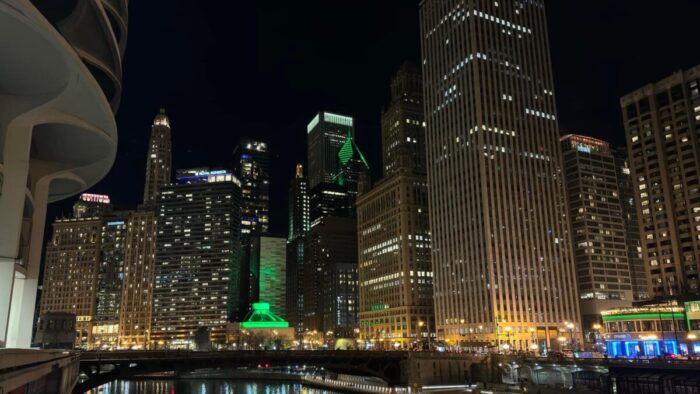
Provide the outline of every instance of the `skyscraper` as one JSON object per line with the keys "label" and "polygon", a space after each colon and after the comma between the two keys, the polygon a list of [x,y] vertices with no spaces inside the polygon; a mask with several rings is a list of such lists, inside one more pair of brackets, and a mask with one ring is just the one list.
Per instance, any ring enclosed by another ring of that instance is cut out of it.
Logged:
{"label": "skyscraper", "polygon": [[424,135],[420,74],[416,68],[404,65],[393,79],[391,104],[382,116],[383,155],[385,176],[367,193],[360,196],[357,201],[359,275],[359,318],[362,338],[377,347],[393,348],[397,344],[404,349],[415,345],[417,341],[424,341],[434,327],[432,301],[432,284],[433,276],[430,258],[430,233],[428,223],[428,190],[425,170]]}
{"label": "skyscraper", "polygon": [[165,109],[161,108],[159,113],[155,116],[153,121],[149,143],[146,167],[146,178],[144,190],[144,206],[150,209],[155,209],[158,199],[158,194],[161,187],[170,183],[171,177],[172,155],[171,132],[170,120],[165,113]]}
{"label": "skyscraper", "polygon": [[336,114],[328,112],[319,112],[311,121],[307,127],[308,174],[309,182],[309,188],[312,189],[321,183],[332,183],[339,172],[339,166],[337,154],[340,149],[346,141],[348,132],[354,137],[354,119],[348,116]]}
{"label": "skyscraper", "polygon": [[571,224],[572,248],[576,265],[583,327],[586,332],[593,332],[593,326],[602,322],[600,316],[601,312],[608,309],[632,306],[633,296],[632,280],[627,248],[625,223],[615,158],[607,142],[587,136],[569,134],[562,137],[561,141],[566,179],[569,213]]}
{"label": "skyscraper", "polygon": [[680,71],[658,82],[647,85],[622,97],[620,101],[622,109],[633,187],[636,197],[643,260],[647,271],[650,296],[658,297],[697,296],[700,292],[698,277],[698,263],[700,259],[700,202],[700,134],[700,65],[685,71]]}
{"label": "skyscraper", "polygon": [[297,335],[301,335],[303,331],[304,287],[304,237],[310,226],[310,215],[308,181],[304,175],[303,164],[297,164],[294,178],[291,182],[289,192],[289,225],[286,252],[286,273],[287,277],[286,308],[284,315],[291,325],[296,328]]}
{"label": "skyscraper", "polygon": [[[102,257],[102,240],[103,218],[96,215],[89,215],[85,211],[81,217],[56,219],[53,224],[53,235],[46,248],[46,255],[43,288],[40,310],[41,315],[51,312],[66,312],[76,315],[76,346],[85,349],[92,348],[94,344],[93,333],[93,325],[97,323],[98,279]],[[96,212],[110,212],[108,196],[88,194],[85,198],[90,202],[101,201],[104,207],[94,207]],[[111,306],[107,305],[103,310],[103,316],[110,313]],[[108,282],[103,272],[101,276],[104,282]],[[107,295],[103,301],[109,303]]]}
{"label": "skyscraper", "polygon": [[235,150],[236,164],[238,168],[237,174],[241,182],[242,196],[242,205],[241,232],[243,236],[264,234],[268,233],[269,220],[270,184],[269,153],[267,143],[243,138]]}
{"label": "skyscraper", "polygon": [[196,331],[201,328],[208,328],[213,344],[225,343],[225,327],[229,318],[238,315],[240,231],[240,181],[229,171],[198,168],[178,171],[176,184],[164,186],[161,191],[159,200],[152,314],[152,329],[150,338],[152,346],[192,347]]}
{"label": "skyscraper", "polygon": [[311,228],[304,239],[304,329],[325,332],[332,331],[334,335],[339,337],[352,336],[357,325],[358,296],[357,289],[357,231],[355,218],[348,217],[326,216],[318,224]]}
{"label": "skyscraper", "polygon": [[112,349],[118,347],[119,319],[125,266],[124,261],[126,247],[125,240],[128,229],[128,218],[129,212],[117,212],[103,217],[100,245],[100,260],[98,264],[96,280],[96,309],[93,321],[92,333],[95,338],[94,342],[95,347]]}
{"label": "skyscraper", "polygon": [[369,191],[370,187],[370,171],[368,163],[355,142],[350,130],[348,132],[345,142],[338,152],[338,173],[334,179],[334,183],[344,188],[347,200],[346,205],[349,216],[355,216],[356,212],[356,201],[359,194]]}
{"label": "skyscraper", "polygon": [[642,257],[642,253],[640,233],[638,215],[635,202],[635,196],[629,164],[626,147],[613,148],[613,154],[615,158],[617,177],[623,216],[623,221],[625,228],[625,235],[628,261],[630,269],[630,273],[634,300],[639,301],[645,300],[650,298],[646,269]]}
{"label": "skyscraper", "polygon": [[495,343],[504,348],[527,349],[535,343],[549,346],[562,327],[574,324],[575,337],[580,335],[578,297],[571,248],[549,53],[544,5],[541,1],[492,1],[424,0],[420,7],[428,179],[430,186],[430,215],[436,327],[440,338],[457,341],[469,336],[474,341]]}
{"label": "skyscraper", "polygon": [[260,261],[259,296],[257,302],[264,302],[270,304],[270,309],[273,313],[281,315],[286,312],[287,277],[286,268],[286,239],[283,237],[260,236]]}
{"label": "skyscraper", "polygon": [[124,242],[124,273],[119,314],[119,348],[148,348],[151,328],[155,263],[156,233],[156,216],[154,211],[145,210],[141,211],[131,212],[128,218],[126,236]]}
{"label": "skyscraper", "polygon": [[425,173],[426,169],[425,148],[425,128],[421,74],[417,66],[412,63],[404,63],[391,81],[391,102],[389,108],[382,113],[381,127],[382,131],[382,144],[383,172],[385,176],[398,172],[400,168],[414,168],[419,172]]}

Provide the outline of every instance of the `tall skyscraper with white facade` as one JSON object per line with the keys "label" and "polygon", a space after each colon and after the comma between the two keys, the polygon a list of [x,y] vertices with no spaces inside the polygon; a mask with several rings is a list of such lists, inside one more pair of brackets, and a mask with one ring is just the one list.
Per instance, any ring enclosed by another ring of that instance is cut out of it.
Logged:
{"label": "tall skyscraper with white facade", "polygon": [[549,54],[544,1],[488,0],[423,0],[420,9],[428,178],[430,189],[430,216],[436,324],[439,337],[456,341],[469,337],[506,348],[529,349],[535,342],[541,349],[559,335],[560,328],[573,324],[575,332],[580,332],[578,297],[570,240],[552,76]]}

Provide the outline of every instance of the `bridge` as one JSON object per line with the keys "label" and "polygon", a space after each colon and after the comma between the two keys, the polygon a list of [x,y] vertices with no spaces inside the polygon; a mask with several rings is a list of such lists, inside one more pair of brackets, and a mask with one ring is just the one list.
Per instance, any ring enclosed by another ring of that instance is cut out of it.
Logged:
{"label": "bridge", "polygon": [[76,384],[78,378],[79,358],[78,352],[54,350],[45,351],[22,349],[0,349],[0,393],[35,393],[60,394],[70,392]]}
{"label": "bridge", "polygon": [[173,372],[177,374],[199,369],[218,368],[222,369],[243,367],[256,368],[261,365],[272,367],[294,365],[311,365],[321,367],[334,372],[377,377],[394,386],[420,385],[453,382],[463,383],[467,375],[476,379],[488,371],[488,357],[450,353],[387,351],[228,351],[197,352],[192,351],[140,351],[82,352],[80,358],[80,371],[88,378],[77,385],[74,392],[80,393],[117,379],[132,379],[136,377],[154,373]]}

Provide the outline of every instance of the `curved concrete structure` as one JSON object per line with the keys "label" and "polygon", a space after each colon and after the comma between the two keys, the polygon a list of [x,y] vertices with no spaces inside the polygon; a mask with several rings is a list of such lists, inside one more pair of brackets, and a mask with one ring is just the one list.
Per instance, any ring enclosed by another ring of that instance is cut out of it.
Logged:
{"label": "curved concrete structure", "polygon": [[[114,162],[117,146],[117,130],[113,110],[118,105],[121,88],[121,59],[124,48],[127,0],[0,0],[0,56],[3,60],[0,69],[0,347],[26,347],[30,345],[47,203],[68,197],[87,189],[105,176]],[[113,25],[120,29],[119,37],[115,36]]]}

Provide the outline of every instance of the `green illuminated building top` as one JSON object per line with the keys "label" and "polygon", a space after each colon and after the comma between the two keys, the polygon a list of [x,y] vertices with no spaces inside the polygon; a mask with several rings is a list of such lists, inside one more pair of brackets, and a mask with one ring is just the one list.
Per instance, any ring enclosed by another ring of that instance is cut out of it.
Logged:
{"label": "green illuminated building top", "polygon": [[351,129],[348,129],[347,137],[345,142],[339,151],[338,155],[341,165],[345,166],[356,155],[362,162],[367,169],[369,169],[369,166],[365,158],[355,143],[351,133]]}
{"label": "green illuminated building top", "polygon": [[261,302],[252,304],[252,310],[241,324],[241,328],[251,329],[260,328],[289,328],[289,323],[280,317],[270,311],[270,304],[268,303]]}

